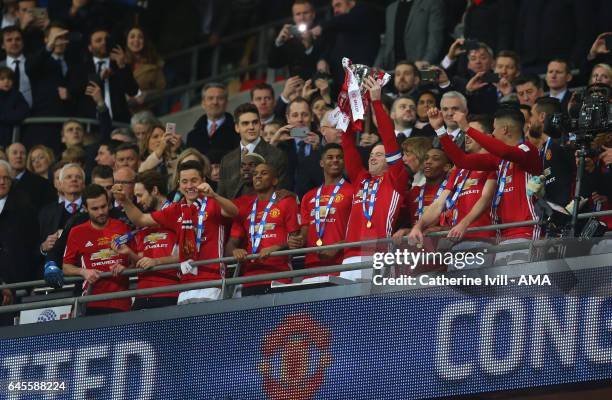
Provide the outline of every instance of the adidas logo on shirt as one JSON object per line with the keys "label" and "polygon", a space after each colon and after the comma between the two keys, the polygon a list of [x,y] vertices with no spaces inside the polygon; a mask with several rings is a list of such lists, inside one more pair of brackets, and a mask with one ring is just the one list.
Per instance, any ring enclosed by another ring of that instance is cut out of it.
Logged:
{"label": "adidas logo on shirt", "polygon": [[85,246],[86,247],[92,247],[93,245],[94,244],[90,241],[88,241]]}

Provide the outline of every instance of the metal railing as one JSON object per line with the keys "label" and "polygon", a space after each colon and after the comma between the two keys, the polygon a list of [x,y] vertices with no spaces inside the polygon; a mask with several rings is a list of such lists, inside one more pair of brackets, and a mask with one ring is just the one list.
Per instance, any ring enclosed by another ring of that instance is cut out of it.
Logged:
{"label": "metal railing", "polygon": [[[189,290],[220,287],[224,293],[227,287],[240,284],[299,277],[321,274],[325,274],[371,268],[372,262],[360,262],[356,263],[304,269],[243,277],[223,278],[217,280],[184,284],[179,284],[147,289],[138,289],[94,295],[74,297],[21,304],[10,305],[0,307],[0,313],[5,313],[65,305],[80,304],[84,303],[171,292],[180,292]],[[378,246],[393,243],[392,237],[362,241],[346,243],[339,243],[317,247],[313,247],[279,251],[271,253],[270,256],[281,256],[300,255],[312,252],[318,252],[355,247]],[[553,243],[558,239],[544,239],[524,243],[504,244],[493,246],[487,248],[488,253],[494,253],[535,248]],[[468,229],[466,233],[530,226],[538,224],[537,220],[491,225]],[[169,264],[151,268],[145,271],[141,269],[126,269],[120,275],[134,275],[144,272],[160,271],[180,268],[180,264]],[[0,289],[19,289],[47,285],[44,280],[34,281],[0,285]],[[225,264],[238,262],[233,256],[214,259],[196,261],[191,264],[196,266],[220,263]],[[612,210],[579,214],[579,219],[612,215]],[[449,231],[439,231],[427,234],[428,237],[441,237],[446,235]],[[81,277],[72,277],[65,280],[70,283],[82,281]],[[99,278],[108,278],[113,276],[110,272],[101,273]],[[259,254],[247,256],[247,260],[259,259]]]}
{"label": "metal railing", "polygon": [[[79,122],[84,126],[87,133],[91,132],[92,125],[100,125],[100,122],[96,119],[73,117],[46,117],[29,117],[22,121],[21,124],[15,125],[13,129],[13,135],[12,142],[15,143],[20,141],[21,130],[22,126],[30,124],[62,124],[70,119]],[[112,121],[112,127],[129,127],[130,125],[126,123],[116,121]]]}

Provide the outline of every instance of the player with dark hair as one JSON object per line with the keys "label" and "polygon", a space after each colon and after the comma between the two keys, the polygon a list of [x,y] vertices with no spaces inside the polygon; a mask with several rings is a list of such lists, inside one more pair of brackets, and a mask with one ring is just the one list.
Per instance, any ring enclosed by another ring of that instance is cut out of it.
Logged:
{"label": "player with dark hair", "polygon": [[[532,175],[540,175],[542,171],[542,165],[538,150],[530,143],[524,141],[523,129],[525,121],[523,115],[518,108],[500,108],[495,115],[493,137],[487,135],[469,126],[465,113],[455,113],[454,118],[463,130],[490,153],[488,154],[466,154],[457,146],[450,139],[443,128],[443,118],[439,110],[434,108],[428,111],[430,123],[440,138],[442,146],[451,159],[458,167],[470,170],[489,171],[498,171],[498,188],[492,203],[492,214],[496,223],[506,223],[532,220],[537,219],[532,196],[527,192],[527,185]],[[527,226],[503,229],[501,233],[502,241],[522,242],[538,239],[540,231],[539,226]],[[502,260],[507,254],[498,254],[498,259]]]}
{"label": "player with dark hair", "polygon": [[[354,190],[353,186],[342,177],[345,164],[343,150],[341,146],[335,143],[331,143],[324,146],[321,153],[320,165],[323,170],[324,184],[307,192],[304,196],[301,203],[301,229],[302,241],[309,247],[340,243],[345,240],[347,226],[350,215]],[[342,264],[342,250],[336,250],[327,250],[319,253],[311,252],[306,254],[305,261],[305,267],[315,267]]]}
{"label": "player with dark hair", "polygon": [[[197,282],[221,279],[221,265],[217,263],[194,267],[188,262],[201,260],[221,258],[223,254],[223,249],[225,237],[225,225],[229,218],[236,216],[238,209],[231,201],[215,193],[205,179],[202,165],[196,161],[186,161],[178,166],[179,188],[184,197],[180,202],[172,203],[168,207],[148,213],[144,213],[127,197],[122,185],[115,185],[112,190],[116,200],[122,204],[129,219],[138,227],[161,227],[172,231],[178,238],[178,244],[180,260],[184,262],[182,266],[182,282]],[[218,299],[221,291],[219,287],[181,292],[178,300],[178,304]]]}
{"label": "player with dark hair", "polygon": [[[111,247],[111,242],[116,238],[129,232],[129,227],[121,221],[109,217],[109,198],[104,188],[98,185],[92,184],[87,187],[83,194],[83,201],[86,209],[89,214],[89,221],[74,227],[68,235],[65,253],[63,259],[63,271],[68,276],[81,275],[85,280],[83,288],[86,289],[88,285],[93,285],[91,295],[129,290],[129,284],[127,276],[118,275],[130,264],[127,256],[115,252]],[[129,310],[131,306],[131,298],[123,298],[114,300],[91,302],[87,304],[87,315],[104,314]],[[115,277],[100,279],[101,272],[112,272]]]}
{"label": "player with dark hair", "polygon": [[[248,276],[291,270],[288,256],[280,256],[268,257],[271,252],[287,249],[287,237],[299,235],[299,211],[295,196],[280,197],[276,190],[278,183],[278,171],[270,164],[262,163],[257,166],[253,174],[253,186],[256,194],[251,201],[242,203],[237,216],[234,220],[226,252],[234,256],[239,262],[243,262],[241,275]],[[270,281],[243,284],[242,296],[268,293],[270,289]],[[251,254],[259,254],[261,258],[244,262],[245,258]],[[290,282],[281,278],[281,282]]]}

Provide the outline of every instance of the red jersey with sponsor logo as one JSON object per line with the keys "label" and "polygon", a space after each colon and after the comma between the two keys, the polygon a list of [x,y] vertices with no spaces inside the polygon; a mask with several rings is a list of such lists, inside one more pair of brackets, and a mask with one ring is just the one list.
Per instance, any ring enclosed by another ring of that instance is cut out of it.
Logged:
{"label": "red jersey with sponsor logo", "polygon": [[[299,211],[296,198],[292,196],[287,196],[273,204],[268,212],[260,242],[256,252],[270,246],[286,244],[289,233],[299,231],[300,227],[299,220]],[[247,276],[286,271],[290,270],[289,256],[278,256],[260,260],[248,261],[242,265],[242,275]],[[230,236],[235,239],[245,239],[247,254],[253,254],[253,241],[250,234],[250,217],[253,205],[257,197],[248,202],[243,202],[239,209],[239,213],[232,225]],[[257,234],[259,226],[268,202],[257,201],[255,224],[255,234]],[[257,285],[269,284],[270,281],[244,284],[245,287]],[[279,280],[288,282],[290,280]]]}
{"label": "red jersey with sponsor logo", "polygon": [[[408,193],[405,203],[409,213],[411,226],[414,226],[422,214],[419,215],[419,197],[423,186],[414,186]],[[437,193],[440,187],[440,184],[430,184],[426,183],[424,186],[423,199],[423,208],[422,213],[434,202]]]}
{"label": "red jersey with sponsor logo", "polygon": [[[129,231],[129,226],[118,220],[109,218],[106,226],[102,229],[97,229],[88,221],[72,228],[68,236],[63,263],[104,272],[109,272],[112,265],[119,263],[126,267],[130,266],[127,256],[121,255],[112,250],[110,246],[111,241]],[[129,290],[129,281],[127,276],[117,276],[119,277],[99,279],[92,287],[91,295]],[[118,309],[124,311],[131,310],[131,298],[124,298],[112,300],[87,303],[87,307],[96,308],[100,307]],[[86,281],[82,286],[85,291],[89,285]]]}
{"label": "red jersey with sponsor logo", "polygon": [[[507,145],[499,140],[469,127],[467,133],[491,154],[465,154],[447,135],[441,136],[440,141],[446,153],[459,168],[482,171],[498,171],[498,180],[502,174],[500,165],[504,159],[510,162],[506,175],[505,187],[496,212],[498,218],[497,223],[505,223],[529,221],[537,219],[534,207],[534,200],[527,192],[527,184],[532,176],[542,174],[542,162],[537,148],[527,141],[516,146]],[[526,226],[501,230],[502,239],[519,238],[538,239],[541,229],[537,226]]]}
{"label": "red jersey with sponsor logo", "polygon": [[[379,133],[383,141],[388,168],[382,176],[376,177],[371,175],[364,167],[355,143],[355,138],[350,125],[347,132],[342,135],[342,143],[347,173],[355,190],[349,222],[347,227],[346,242],[353,242],[387,237],[391,236],[398,214],[403,195],[410,180],[410,176],[401,160],[401,152],[397,143],[393,124],[380,101],[374,101],[372,105],[378,122]],[[366,216],[364,215],[363,202],[365,201],[366,210],[369,214],[369,203],[375,179],[380,179],[371,217],[371,225],[368,229]],[[366,255],[371,255],[376,251],[375,246],[365,248],[354,247],[345,249],[343,258]],[[368,182],[367,199],[364,199],[364,186]]]}
{"label": "red jersey with sponsor logo", "polygon": [[[153,228],[149,227],[137,232],[133,240],[130,244],[133,249],[136,253],[142,253],[142,256],[154,259],[170,256],[174,254],[178,254],[178,249],[175,248],[177,241],[177,237],[173,231],[161,228]],[[179,281],[177,269],[152,272],[154,271],[148,271],[138,274],[138,289],[160,287],[177,284]],[[139,297],[178,297],[178,292],[173,292],[144,296]]]}
{"label": "red jersey with sponsor logo", "polygon": [[[225,225],[229,219],[222,216],[220,207],[215,200],[209,198],[207,202],[203,223],[202,241],[198,254],[194,257],[194,261],[223,258],[225,238]],[[151,213],[152,218],[162,227],[171,231],[179,238],[182,227],[182,219],[181,204],[185,204],[183,199],[180,203],[174,203],[163,209]],[[219,269],[221,264],[216,263],[198,266],[198,275],[186,274],[181,277],[181,282],[190,282],[214,280],[221,279]],[[191,215],[194,230],[197,229],[199,210],[191,206]]]}
{"label": "red jersey with sponsor logo", "polygon": [[[321,223],[325,217],[325,221],[323,235],[321,239],[324,245],[334,244],[345,240],[346,230],[350,215],[352,206],[352,199],[354,190],[351,184],[345,181],[338,191],[326,215],[326,207],[336,185],[323,185],[320,195],[320,209]],[[319,237],[316,230],[315,213],[316,196],[319,188],[314,188],[305,194],[301,203],[301,219],[302,225],[308,227],[306,247],[315,247]],[[321,260],[318,253],[308,253],[305,257],[305,266],[310,268],[313,267],[341,264],[343,259],[342,251],[339,251],[335,258]]]}
{"label": "red jersey with sponsor logo", "polygon": [[[461,191],[453,207],[449,210],[445,210],[443,217],[445,226],[453,226],[453,219],[457,224],[464,219],[474,207],[481,197],[485,183],[490,179],[495,180],[497,176],[495,172],[491,171],[469,171],[455,168],[451,173],[445,189],[450,191],[447,202],[451,199],[464,180],[465,174],[469,173],[462,186]],[[469,228],[492,225],[491,214],[487,209],[473,222],[469,226]],[[495,237],[495,230],[480,232],[466,233],[463,238],[488,238]]]}

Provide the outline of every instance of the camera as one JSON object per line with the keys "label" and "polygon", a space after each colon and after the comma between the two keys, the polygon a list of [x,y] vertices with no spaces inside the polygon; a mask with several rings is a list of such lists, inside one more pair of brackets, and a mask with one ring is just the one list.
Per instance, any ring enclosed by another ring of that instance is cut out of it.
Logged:
{"label": "camera", "polygon": [[560,138],[566,135],[575,136],[577,144],[590,143],[598,133],[612,131],[612,104],[610,100],[612,96],[612,90],[609,86],[601,84],[594,84],[589,87],[584,94],[578,94],[577,106],[571,110],[570,116],[563,113],[554,113],[548,116],[544,124],[544,131],[553,138]]}
{"label": "camera", "polygon": [[420,79],[424,82],[436,82],[439,78],[440,73],[438,70],[432,69],[422,69],[424,70],[419,70]]}
{"label": "camera", "polygon": [[292,36],[296,37],[300,37],[307,29],[307,24],[301,23],[302,24],[295,25],[291,25],[289,29]]}

